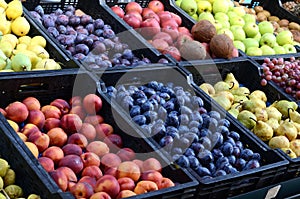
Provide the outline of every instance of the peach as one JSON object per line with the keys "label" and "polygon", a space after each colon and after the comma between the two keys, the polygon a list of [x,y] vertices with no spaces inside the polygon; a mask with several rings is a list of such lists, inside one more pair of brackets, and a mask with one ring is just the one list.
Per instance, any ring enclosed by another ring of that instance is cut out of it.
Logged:
{"label": "peach", "polygon": [[83,162],[81,160],[80,156],[71,154],[71,155],[64,156],[60,161],[59,160],[58,167],[60,167],[65,166],[70,168],[75,172],[73,173],[78,174],[82,171],[83,167]]}
{"label": "peach", "polygon": [[134,159],[136,155],[134,151],[130,148],[124,147],[126,148],[121,148],[117,153],[117,154],[121,159],[123,161],[129,161]]}
{"label": "peach", "polygon": [[80,133],[84,135],[87,139],[89,141],[93,141],[95,139],[96,135],[96,130],[92,124],[88,123],[83,123],[81,129],[80,128]]}
{"label": "peach", "polygon": [[28,148],[34,156],[36,158],[38,158],[39,154],[38,148],[37,147],[34,143],[30,142],[26,142],[28,141],[24,142],[24,143]]}
{"label": "peach", "polygon": [[105,192],[97,192],[93,194],[90,198],[91,199],[111,199],[110,195],[109,195]]}
{"label": "peach", "polygon": [[40,110],[41,106],[41,105],[38,99],[34,97],[28,97],[26,98],[21,102],[26,105],[26,106],[29,111],[34,110]]}
{"label": "peach", "polygon": [[41,130],[34,124],[28,123],[26,124],[25,125],[21,130],[21,134],[22,132],[25,136],[29,137],[31,133],[38,132]]}
{"label": "peach", "polygon": [[85,118],[86,114],[82,106],[74,106],[76,107],[72,107],[69,112],[69,114],[75,114],[79,116],[81,120],[82,120]]}
{"label": "peach", "polygon": [[102,140],[107,136],[113,133],[113,127],[110,125],[106,123],[102,123],[95,125],[96,132],[97,136],[96,135],[97,139]]}
{"label": "peach", "polygon": [[160,181],[156,182],[158,187],[158,189],[168,188],[171,187],[175,186],[174,182],[170,179],[165,177],[163,177]]}
{"label": "peach", "polygon": [[151,181],[143,180],[141,181],[139,181],[134,189],[134,192],[137,194],[142,194],[157,190],[158,190],[158,187],[156,183]]}
{"label": "peach", "polygon": [[17,123],[21,123],[25,121],[27,119],[29,112],[26,106],[26,105],[21,102],[17,101],[10,103],[5,109],[6,114],[6,118],[7,118],[16,122]]}
{"label": "peach", "polygon": [[114,167],[118,167],[119,165],[122,161],[119,157],[119,156],[113,153],[108,153],[104,155],[103,155],[101,159],[101,169],[104,171],[110,168]]}
{"label": "peach", "polygon": [[76,144],[67,144],[63,146],[62,149],[65,156],[67,155],[71,155],[72,154],[80,156],[82,154],[82,150],[81,147]]}
{"label": "peach", "polygon": [[68,136],[63,129],[59,127],[57,127],[50,129],[47,133],[48,137],[49,135],[50,141],[50,145],[52,146],[56,146],[60,147],[64,146],[67,141],[68,137]]}
{"label": "peach", "polygon": [[62,171],[58,170],[54,170],[50,172],[49,173],[49,174],[56,183],[58,186],[63,192],[67,190],[68,186],[68,181],[67,177]]}
{"label": "peach", "polygon": [[1,108],[0,107],[0,112],[5,118],[7,114],[5,110]]}
{"label": "peach", "polygon": [[82,104],[84,108],[87,113],[93,115],[94,113],[94,115],[99,111],[101,110],[102,106],[102,99],[98,96],[95,94],[90,94],[86,95],[83,99]]}
{"label": "peach", "polygon": [[79,180],[78,182],[85,182],[91,185],[93,188],[94,190],[96,183],[96,179],[94,177],[88,176],[82,176]]}
{"label": "peach", "polygon": [[162,174],[160,172],[153,170],[149,170],[144,172],[141,174],[141,180],[145,180],[152,181],[156,183],[161,181],[163,178]]}
{"label": "peach", "polygon": [[116,198],[117,199],[125,198],[137,195],[137,194],[130,190],[124,190],[120,191]]}
{"label": "peach", "polygon": [[36,145],[40,153],[41,152],[42,152],[49,147],[50,139],[48,135],[44,133],[41,133],[40,135],[37,133],[33,133],[35,134],[32,134],[28,137],[28,141],[30,141]]}
{"label": "peach", "polygon": [[89,123],[93,125],[93,126],[97,126],[96,125],[104,122],[104,120],[102,116],[98,115],[88,115],[84,118],[84,122],[87,123]]}
{"label": "peach", "polygon": [[86,147],[86,150],[89,152],[93,152],[99,156],[100,157],[101,157],[106,154],[109,153],[109,149],[107,145],[107,144],[103,143],[105,142],[99,141],[94,141],[90,142]]}
{"label": "peach", "polygon": [[58,163],[64,156],[63,150],[59,147],[55,146],[50,146],[50,147],[43,151],[42,155],[43,157],[47,157],[53,160],[53,161],[55,165],[58,164]]}
{"label": "peach", "polygon": [[42,105],[41,110],[45,116],[45,119],[50,118],[55,118],[60,119],[61,117],[61,112],[56,106],[48,105],[44,105],[46,106],[43,106]]}
{"label": "peach", "polygon": [[93,189],[91,185],[85,182],[79,182],[77,183],[73,186],[71,187],[70,192],[73,194],[75,198],[90,198],[94,193]]}
{"label": "peach", "polygon": [[54,169],[54,164],[53,160],[47,157],[40,157],[39,156],[38,161],[47,172],[53,171]]}
{"label": "peach", "polygon": [[79,116],[75,114],[69,113],[70,114],[65,114],[61,119],[61,126],[67,134],[71,134],[79,132],[80,129],[82,125],[82,121],[80,117]]}
{"label": "peach", "polygon": [[69,101],[70,106],[73,107],[82,105],[82,98],[79,96],[73,96]]}
{"label": "peach", "polygon": [[76,175],[72,169],[68,167],[64,166],[60,167],[59,167],[55,170],[59,170],[63,172],[67,177],[68,181],[75,182],[79,181],[78,180]]}
{"label": "peach", "polygon": [[117,180],[114,176],[108,175],[104,175],[99,179],[97,180],[96,185],[94,191],[97,192],[105,192],[109,194],[111,196],[109,197],[115,198],[118,194],[120,190],[120,188],[119,184]]}
{"label": "peach", "polygon": [[68,181],[68,182],[67,190],[65,191],[70,191],[70,190],[77,182]]}
{"label": "peach", "polygon": [[36,131],[32,133],[28,136],[28,141],[32,142],[32,140],[33,140],[37,137],[41,136],[42,134],[42,132],[40,131]]}
{"label": "peach", "polygon": [[46,132],[47,132],[53,128],[60,127],[60,119],[54,118],[47,118],[45,121],[43,128]]}
{"label": "peach", "polygon": [[95,166],[99,167],[100,165],[100,159],[98,155],[92,152],[84,152],[86,153],[82,153],[80,156],[82,161],[84,165],[84,167],[91,166]]}
{"label": "peach", "polygon": [[111,167],[113,168],[110,168],[105,171],[104,172],[105,175],[111,175],[115,177],[117,177],[117,168],[115,167]]}
{"label": "peach", "polygon": [[45,123],[45,117],[43,113],[41,112],[43,111],[37,110],[31,110],[31,112],[30,110],[27,118],[27,122],[30,123],[34,124],[40,129],[42,129]]}
{"label": "peach", "polygon": [[27,142],[27,136],[20,132],[17,132],[17,134],[21,139],[21,140],[25,142],[26,140]]}
{"label": "peach", "polygon": [[123,146],[123,142],[121,137],[120,136],[120,135],[115,134],[111,134],[107,136],[106,136],[103,141],[103,142],[107,144],[110,149],[110,151],[115,152],[115,153],[120,150]]}
{"label": "peach", "polygon": [[125,177],[117,179],[120,186],[120,190],[134,190],[135,186],[135,182],[130,178],[128,177]]}
{"label": "peach", "polygon": [[134,180],[135,182],[139,180],[141,173],[139,166],[134,163],[135,162],[129,161],[123,161],[117,168],[117,178],[128,177]]}
{"label": "peach", "polygon": [[57,99],[53,100],[50,104],[50,105],[55,106],[60,110],[63,115],[68,113],[70,109],[70,105],[69,104],[66,100],[62,99]]}
{"label": "peach", "polygon": [[161,163],[155,158],[150,158],[146,159],[143,163],[142,168],[142,172],[144,172],[150,170],[155,170],[159,172],[161,172],[162,168]]}
{"label": "peach", "polygon": [[20,129],[18,124],[15,122],[11,120],[7,119],[7,121],[12,128],[15,132],[19,132]]}
{"label": "peach", "polygon": [[131,160],[138,165],[141,171],[142,171],[142,169],[143,161],[139,159],[133,159],[135,160]]}
{"label": "peach", "polygon": [[72,134],[68,137],[67,142],[69,144],[76,144],[82,148],[83,149],[88,145],[88,141],[86,137],[82,134],[78,133],[73,133],[75,134]]}
{"label": "peach", "polygon": [[97,180],[101,177],[103,176],[102,172],[98,166],[94,166],[94,165],[92,166],[88,166],[83,169],[81,175],[84,176],[88,176],[93,177]]}

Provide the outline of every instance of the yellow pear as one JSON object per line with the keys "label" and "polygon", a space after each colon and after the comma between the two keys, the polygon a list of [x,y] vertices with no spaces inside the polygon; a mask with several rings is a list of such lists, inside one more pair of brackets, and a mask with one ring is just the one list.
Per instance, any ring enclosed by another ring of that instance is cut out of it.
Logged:
{"label": "yellow pear", "polygon": [[[234,96],[234,103],[241,103],[249,99],[248,98],[248,97],[244,95],[237,95],[233,94]],[[231,93],[233,93],[232,91]]]}
{"label": "yellow pear", "polygon": [[229,91],[231,89],[231,85],[228,83],[224,81],[220,81],[215,84],[214,85],[214,89],[216,93],[223,91]]}
{"label": "yellow pear", "polygon": [[222,91],[221,91],[215,94],[214,96],[221,96],[225,97],[229,99],[231,103],[231,106],[234,102],[234,97],[232,93],[228,91],[224,91],[226,90]]}
{"label": "yellow pear", "polygon": [[214,87],[210,84],[208,83],[203,83],[198,87],[201,89],[206,93],[209,95],[214,95],[215,93]]}
{"label": "yellow pear", "polygon": [[290,119],[294,122],[300,122],[300,113],[295,110],[291,109],[291,111],[289,111],[289,115]]}
{"label": "yellow pear", "polygon": [[280,111],[278,111],[278,109],[272,106],[268,106],[266,109],[268,116],[268,118],[273,118],[277,120],[279,122],[281,119],[282,115]]}
{"label": "yellow pear", "polygon": [[21,53],[27,55],[30,59],[32,66],[32,67],[36,65],[42,58],[38,57],[34,52],[24,49],[20,50],[16,50],[14,53],[14,54]]}
{"label": "yellow pear", "polygon": [[18,36],[23,36],[27,35],[30,29],[30,25],[26,18],[19,16],[21,17],[17,17],[14,21],[13,19],[11,26],[11,29],[14,34]]}
{"label": "yellow pear", "polygon": [[27,49],[27,45],[24,43],[21,43],[17,44],[17,45],[15,49],[18,50],[26,50]]}
{"label": "yellow pear", "polygon": [[7,41],[1,41],[0,44],[0,48],[2,51],[6,56],[6,57],[10,57],[12,54],[13,48],[11,43]]}
{"label": "yellow pear", "polygon": [[287,119],[282,123],[281,123],[276,131],[276,135],[281,135],[285,136],[291,141],[295,139],[296,139],[297,135],[297,129],[294,125],[292,121],[289,120],[291,119]]}
{"label": "yellow pear", "polygon": [[31,39],[31,37],[27,35],[23,36],[22,36],[18,38],[18,42],[21,44],[22,43],[26,44],[27,46],[30,45]]}
{"label": "yellow pear", "polygon": [[272,127],[274,133],[276,134],[276,132],[279,126],[279,124],[278,120],[277,120],[274,118],[270,118],[265,122]]}
{"label": "yellow pear", "polygon": [[281,148],[281,150],[291,158],[297,158],[297,155],[296,154],[292,149],[288,148]]}
{"label": "yellow pear", "polygon": [[39,69],[50,70],[54,70],[61,69],[59,64],[53,59],[44,59],[40,60],[35,66],[34,69]]}
{"label": "yellow pear", "polygon": [[229,99],[221,95],[214,95],[212,98],[222,107],[226,110],[229,110],[231,106],[232,103],[231,102]]}
{"label": "yellow pear", "polygon": [[42,36],[38,35],[33,37],[32,36],[30,43],[30,45],[39,45],[44,48],[46,47],[46,39]]}
{"label": "yellow pear", "polygon": [[1,22],[0,25],[0,30],[3,34],[4,35],[9,34],[11,31],[11,22],[6,20],[5,20]]}
{"label": "yellow pear", "polygon": [[8,41],[8,43],[9,41],[12,45],[14,49],[18,43],[18,39],[16,35],[12,34],[6,34],[4,35],[3,35],[1,40],[0,42]]}
{"label": "yellow pear", "polygon": [[250,93],[249,89],[246,87],[240,86],[242,87],[238,87],[240,88],[229,90],[233,93],[231,94],[242,96],[248,96]]}
{"label": "yellow pear", "polygon": [[27,48],[27,50],[29,50],[33,52],[39,57],[44,58],[42,59],[47,59],[49,58],[49,54],[44,48],[39,45],[29,45]]}
{"label": "yellow pear", "polygon": [[270,139],[268,144],[272,149],[279,148],[288,148],[290,147],[290,143],[287,137],[285,136],[279,135],[281,136],[275,136]]}
{"label": "yellow pear", "polygon": [[6,11],[6,16],[8,20],[12,20],[18,18],[16,17],[20,17],[23,13],[23,9],[22,4],[20,0],[14,0],[8,3],[5,13]]}
{"label": "yellow pear", "polygon": [[290,142],[290,147],[292,150],[292,151],[296,153],[297,157],[299,157],[300,155],[300,139],[296,139]]}
{"label": "yellow pear", "polygon": [[8,5],[5,0],[0,0],[0,7],[4,9],[6,9]]}
{"label": "yellow pear", "polygon": [[256,116],[258,121],[262,121],[266,122],[268,119],[268,115],[266,109],[267,108],[256,108],[254,109],[254,113]]}
{"label": "yellow pear", "polygon": [[256,91],[251,92],[249,96],[250,99],[259,99],[265,102],[267,101],[267,99],[266,94],[262,91],[258,90],[254,90]]}
{"label": "yellow pear", "polygon": [[224,81],[231,85],[231,89],[235,89],[239,88],[239,83],[235,78],[233,74],[234,73],[228,73],[226,76],[225,80]]}

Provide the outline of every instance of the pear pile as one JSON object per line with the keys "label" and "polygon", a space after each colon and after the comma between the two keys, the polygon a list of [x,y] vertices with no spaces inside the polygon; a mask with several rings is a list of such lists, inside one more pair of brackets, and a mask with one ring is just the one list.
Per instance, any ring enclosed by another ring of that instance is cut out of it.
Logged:
{"label": "pear pile", "polygon": [[4,0],[0,0],[0,72],[18,72],[22,71],[43,70],[52,70],[61,69],[60,64],[53,59],[50,58],[49,54],[45,48],[47,43],[45,38],[39,35],[31,37],[27,35],[30,30],[30,25],[26,18],[23,16],[23,8],[22,4],[20,0],[14,0],[8,3],[7,4]]}
{"label": "pear pile", "polygon": [[217,81],[214,85],[207,83],[202,83],[199,87],[241,123],[263,141],[267,143],[271,149],[279,148],[292,158],[300,157],[300,114],[297,110],[298,106],[296,102],[285,100],[278,100],[267,106],[267,96],[263,91],[259,90],[250,91],[247,87],[241,86],[232,73],[228,73],[223,81]]}
{"label": "pear pile", "polygon": [[[5,159],[1,158],[0,159],[0,199],[19,199],[23,198],[25,199],[24,194],[22,188],[18,185],[15,184],[16,174],[14,170],[10,168],[10,166],[8,162]],[[31,194],[26,198],[29,199],[40,199],[40,196],[39,196],[35,194]]]}
{"label": "pear pile", "polygon": [[249,56],[260,56],[291,53],[296,53],[297,51],[294,45],[299,45],[300,39],[300,25],[294,22],[290,22],[285,19],[280,19],[276,16],[272,16],[270,12],[266,10],[261,6],[257,6],[253,8],[247,8],[235,1],[227,0],[176,0],[175,4],[197,21],[208,20],[214,25],[217,31],[217,34],[226,34],[232,39],[235,47]]}

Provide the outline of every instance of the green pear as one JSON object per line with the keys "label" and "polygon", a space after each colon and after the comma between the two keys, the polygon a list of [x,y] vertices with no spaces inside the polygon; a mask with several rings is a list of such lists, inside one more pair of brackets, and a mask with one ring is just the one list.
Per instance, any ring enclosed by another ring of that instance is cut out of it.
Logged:
{"label": "green pear", "polygon": [[247,101],[242,102],[242,106],[243,110],[247,110],[253,112],[251,113],[255,113],[255,109],[258,108],[266,108],[266,103],[263,101],[259,99],[248,99],[250,100],[245,100]]}
{"label": "green pear", "polygon": [[207,20],[211,22],[212,23],[216,22],[215,21],[214,17],[213,16],[210,12],[203,12],[199,14],[198,17],[198,21],[206,19]]}
{"label": "green pear", "polygon": [[232,73],[227,73],[226,76],[227,77],[223,80],[228,83],[233,84],[232,87],[233,90],[239,88],[239,83],[234,76],[234,74]]}
{"label": "green pear", "polygon": [[10,167],[10,166],[6,160],[2,158],[0,158],[0,177],[4,177],[5,176],[7,172]]}
{"label": "green pear", "polygon": [[0,42],[0,48],[4,53],[6,56],[6,57],[10,57],[12,54],[13,49],[14,49],[10,42],[6,41],[2,42]]}
{"label": "green pear", "polygon": [[6,60],[6,65],[4,69],[5,70],[12,70],[11,63],[11,61],[8,57]]}
{"label": "green pear", "polygon": [[180,6],[180,8],[190,15],[190,16],[194,15],[197,11],[197,3],[193,0],[182,0]]}
{"label": "green pear", "polygon": [[255,115],[251,112],[247,110],[243,110],[240,112],[239,113],[237,117],[237,120],[242,123],[245,127],[251,130],[255,125],[257,123],[253,120],[257,120]]}
{"label": "green pear", "polygon": [[233,104],[234,100],[234,97],[232,93],[228,91],[224,90],[222,91],[220,91],[214,94],[216,95],[213,96],[219,96],[223,97],[228,98],[231,104]]}
{"label": "green pear", "polygon": [[242,107],[241,103],[237,102],[236,101],[233,105],[232,103],[231,109],[237,109],[239,112],[242,111]]}
{"label": "green pear", "polygon": [[227,111],[235,118],[237,118],[238,114],[239,114],[239,110],[235,108],[231,108]]}
{"label": "green pear", "polygon": [[297,157],[299,157],[300,155],[300,139],[296,139],[290,142],[290,147],[292,150],[292,151],[296,153]]}
{"label": "green pear", "polygon": [[248,97],[244,95],[234,95],[234,103],[240,103],[241,106],[241,103],[249,99],[248,98]]}
{"label": "green pear", "polygon": [[263,141],[269,141],[273,136],[273,130],[271,126],[265,122],[263,121],[258,121],[253,119],[256,123],[252,130],[254,134],[258,137]]}
{"label": "green pear", "polygon": [[277,120],[274,118],[269,118],[266,122],[270,127],[271,125],[271,129],[272,128],[274,133],[276,133],[277,130],[279,126],[279,124],[278,120]]}
{"label": "green pear", "polygon": [[285,136],[276,136],[272,137],[269,141],[268,146],[269,144],[270,148],[274,149],[279,148],[279,149],[282,148],[288,148],[290,147],[290,143],[287,137]]}
{"label": "green pear", "polygon": [[272,106],[268,106],[266,109],[266,111],[268,115],[269,120],[271,118],[272,118],[276,119],[279,123],[280,119],[281,121],[282,115],[280,111],[278,111],[278,109]]}
{"label": "green pear", "polygon": [[0,49],[0,58],[4,60],[8,59],[7,58],[7,57],[4,52]]}
{"label": "green pear", "polygon": [[3,70],[6,66],[6,61],[1,58],[0,59],[0,70]]}
{"label": "green pear", "polygon": [[250,90],[246,87],[241,86],[241,87],[236,88],[238,89],[234,89],[230,90],[233,95],[248,96],[250,94]]}
{"label": "green pear", "polygon": [[176,0],[175,3],[176,6],[179,7],[180,7],[182,0]]}
{"label": "green pear", "polygon": [[29,57],[21,53],[17,53],[16,56],[15,54],[11,60],[11,66],[13,70],[17,72],[22,71],[30,71],[31,69],[31,62]]}
{"label": "green pear", "polygon": [[281,150],[291,158],[294,159],[292,158],[297,158],[297,156],[295,152],[290,148],[281,148]]}
{"label": "green pear", "polygon": [[279,46],[274,46],[273,49],[275,52],[275,54],[285,54],[286,52],[285,48],[282,46],[281,46],[277,45]]}
{"label": "green pear", "polygon": [[284,121],[284,122],[280,124],[276,132],[276,136],[281,135],[285,136],[291,141],[295,139],[296,139],[297,135],[297,129],[294,125],[292,121],[289,120],[291,119],[287,119],[285,120]]}
{"label": "green pear", "polygon": [[297,103],[295,102],[290,101],[286,100],[280,100],[273,103],[273,104],[278,110],[282,115],[284,118],[288,118],[288,111],[290,108],[294,110],[296,110],[298,107]]}
{"label": "green pear", "polygon": [[266,34],[264,33],[269,33],[273,34],[274,32],[274,28],[271,22],[267,21],[263,21],[258,23],[259,31],[261,34],[262,35]]}
{"label": "green pear", "polygon": [[227,83],[224,81],[220,81],[215,84],[214,85],[214,89],[216,93],[220,92],[221,91],[229,91],[231,89],[231,85]]}
{"label": "green pear", "polygon": [[215,93],[214,87],[210,84],[208,83],[203,83],[198,87],[201,89],[206,93],[211,96],[212,95],[216,94]]}
{"label": "green pear", "polygon": [[295,110],[291,109],[293,110],[289,111],[289,115],[290,119],[294,122],[300,122],[300,113]]}
{"label": "green pear", "polygon": [[255,90],[251,92],[249,96],[250,99],[259,99],[265,102],[267,102],[267,98],[265,93],[263,91],[259,90]]}
{"label": "green pear", "polygon": [[261,121],[266,122],[268,119],[268,115],[266,109],[267,108],[255,108],[254,113],[258,121]]}
{"label": "green pear", "polygon": [[222,107],[226,110],[229,110],[231,106],[231,104],[232,104],[230,100],[222,95],[219,95],[211,97]]}

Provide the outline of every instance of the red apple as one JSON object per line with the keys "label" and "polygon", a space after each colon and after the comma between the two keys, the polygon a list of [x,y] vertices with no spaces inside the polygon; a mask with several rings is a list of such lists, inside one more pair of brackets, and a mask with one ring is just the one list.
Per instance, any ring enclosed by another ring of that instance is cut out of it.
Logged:
{"label": "red apple", "polygon": [[58,186],[63,192],[67,190],[68,186],[68,180],[66,175],[61,171],[57,170],[52,170],[54,171],[49,172],[49,174],[51,177],[55,182]]}
{"label": "red apple", "polygon": [[50,141],[50,145],[53,146],[57,146],[62,147],[67,141],[68,137],[64,130],[62,128],[56,127],[57,128],[53,128],[47,132],[48,137],[49,135]]}
{"label": "red apple", "polygon": [[40,110],[41,106],[39,100],[37,98],[33,97],[29,97],[25,98],[22,102],[24,104],[25,104],[28,110],[28,111],[35,110]]}
{"label": "red apple", "polygon": [[162,2],[158,0],[153,0],[149,2],[148,7],[148,8],[152,9],[155,13],[160,13],[158,12],[164,11],[164,6]]}
{"label": "red apple", "polygon": [[124,178],[120,178],[119,177],[118,182],[120,186],[120,190],[134,190],[135,186],[135,183],[131,178],[127,177],[122,177]]}
{"label": "red apple", "polygon": [[60,110],[63,115],[68,113],[70,109],[70,105],[69,104],[66,100],[62,99],[56,99],[54,100],[49,104],[55,106]]}
{"label": "red apple", "polygon": [[176,43],[176,46],[179,50],[183,44],[187,41],[192,41],[193,40],[192,37],[189,36],[185,34],[182,34],[178,36]]}
{"label": "red apple", "polygon": [[40,157],[39,156],[38,161],[47,172],[53,171],[54,169],[54,164],[53,160],[47,157]]}
{"label": "red apple", "polygon": [[76,198],[90,198],[94,193],[93,189],[91,185],[85,182],[79,182],[77,183],[73,186],[71,187],[70,191],[75,197]]}
{"label": "red apple", "polygon": [[130,11],[136,11],[141,14],[143,9],[139,3],[135,2],[129,2],[125,7],[125,11],[126,13]]}
{"label": "red apple", "polygon": [[86,153],[82,153],[80,156],[81,159],[83,163],[84,167],[91,166],[95,166],[99,167],[100,165],[100,159],[98,155],[92,152],[84,152]]}
{"label": "red apple", "polygon": [[232,57],[234,58],[235,57],[239,57],[239,53],[237,48],[233,48]]}
{"label": "red apple", "polygon": [[152,43],[151,43],[153,47],[157,49],[159,52],[163,52],[165,48],[166,50],[167,46],[168,48],[169,46],[168,42],[163,39],[153,39]]}
{"label": "red apple", "polygon": [[94,190],[96,183],[96,179],[94,177],[86,176],[82,176],[79,180],[78,182],[85,182],[91,185],[93,188]]}
{"label": "red apple", "polygon": [[98,179],[94,190],[96,191],[94,192],[102,192],[102,191],[107,193],[113,198],[115,198],[118,194],[120,192],[120,188],[119,184],[117,180],[114,176],[109,175],[105,175]]}
{"label": "red apple", "polygon": [[115,5],[111,7],[112,11],[116,14],[121,18],[123,18],[125,14],[124,10],[120,7],[117,5]]}
{"label": "red apple", "polygon": [[102,99],[98,96],[95,94],[89,94],[85,96],[82,103],[83,105],[83,107],[88,114],[94,115],[96,114],[101,110],[102,106]]}
{"label": "red apple", "polygon": [[167,25],[162,28],[162,31],[167,33],[172,37],[173,41],[176,41],[179,35],[178,29],[177,27],[170,24],[171,25]]}
{"label": "red apple", "polygon": [[147,19],[153,18],[154,19],[159,23],[161,22],[161,21],[158,15],[157,14],[153,12],[153,13],[150,12],[146,15],[144,15],[143,20],[143,21]]}
{"label": "red apple", "polygon": [[117,154],[121,159],[123,161],[129,161],[134,159],[136,155],[134,151],[130,148],[124,147],[126,148],[121,148],[117,153]]}
{"label": "red apple", "polygon": [[166,48],[162,53],[163,54],[168,54],[172,56],[175,60],[179,61],[181,60],[181,56],[179,50],[174,46],[170,46]]}
{"label": "red apple", "polygon": [[191,37],[192,38],[193,38],[191,32],[190,34],[190,30],[188,28],[181,26],[179,27],[178,28],[179,35],[185,34]]}
{"label": "red apple", "polygon": [[155,12],[151,9],[146,7],[145,9],[144,7],[141,14],[144,20],[144,16],[148,15],[149,13],[153,13]]}
{"label": "red apple", "polygon": [[174,30],[175,28],[178,32],[178,25],[175,19],[173,18],[169,19],[168,19],[164,21],[161,21],[161,27],[164,28],[168,26],[170,26],[174,27]]}
{"label": "red apple", "polygon": [[75,172],[73,173],[78,174],[82,171],[83,167],[83,163],[80,157],[81,156],[74,155],[73,154],[65,156],[59,161],[58,166],[60,167],[65,166],[70,168]]}
{"label": "red apple", "polygon": [[125,14],[127,15],[132,15],[135,16],[141,23],[143,20],[142,15],[138,12],[136,11],[130,11]]}
{"label": "red apple", "polygon": [[162,22],[168,20],[172,18],[171,12],[167,11],[163,11],[156,14],[159,16],[160,20],[160,22]]}
{"label": "red apple", "polygon": [[159,22],[155,19],[153,18],[149,18],[145,20],[141,23],[141,29],[140,27],[139,31],[146,39],[150,39],[151,38],[161,30]]}
{"label": "red apple", "polygon": [[70,144],[76,144],[82,148],[83,149],[88,145],[88,141],[86,137],[82,134],[79,133],[75,133],[71,135],[68,138],[67,143]]}
{"label": "red apple", "polygon": [[141,21],[136,17],[134,15],[126,14],[123,19],[128,25],[135,29],[140,27]]}
{"label": "red apple", "polygon": [[172,12],[171,13],[172,18],[174,18],[178,25],[179,27],[182,23],[182,18],[178,15]]}
{"label": "red apple", "polygon": [[81,175],[84,176],[88,176],[93,177],[97,180],[101,177],[103,176],[102,172],[98,166],[92,165],[93,166],[88,166],[83,169]]}
{"label": "red apple", "polygon": [[75,155],[79,155],[79,157],[82,153],[82,149],[79,145],[75,144],[67,144],[63,146],[62,149],[65,156],[67,155],[71,155],[71,154]]}
{"label": "red apple", "polygon": [[166,41],[169,45],[172,45],[173,44],[173,40],[172,38],[168,33],[164,32],[160,32],[155,35],[154,36],[152,39],[154,41],[156,39],[162,39]]}

